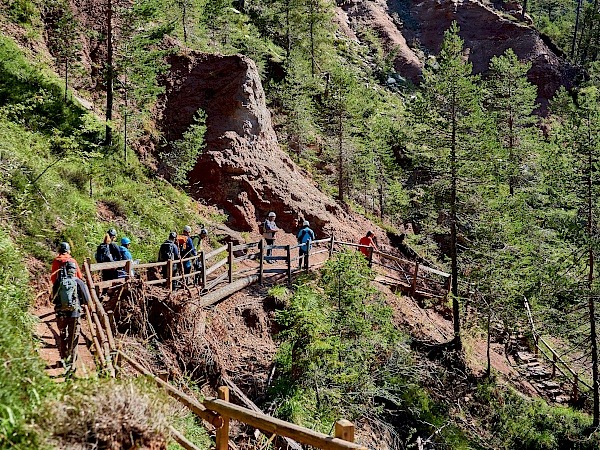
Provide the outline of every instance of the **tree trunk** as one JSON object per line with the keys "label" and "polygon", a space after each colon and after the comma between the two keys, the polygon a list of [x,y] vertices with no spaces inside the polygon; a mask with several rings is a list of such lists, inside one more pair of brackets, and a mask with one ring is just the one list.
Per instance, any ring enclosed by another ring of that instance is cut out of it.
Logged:
{"label": "tree trunk", "polygon": [[451,148],[450,162],[451,166],[451,190],[450,209],[451,257],[452,291],[454,342],[456,348],[461,349],[459,306],[458,297],[458,274],[457,251],[457,180],[458,176],[457,171],[457,138],[456,134],[457,130],[457,121],[456,112],[454,109],[452,113]]}
{"label": "tree trunk", "polygon": [[113,79],[114,75],[113,60],[113,45],[112,32],[113,34],[112,21],[113,12],[112,5],[112,0],[107,0],[107,65],[106,94],[106,118],[107,122],[106,127],[105,145],[108,146],[112,145],[112,124],[109,122],[112,121],[113,97]]}
{"label": "tree trunk", "polygon": [[577,33],[579,24],[580,16],[581,4],[582,0],[578,0],[577,3],[576,13],[576,17],[573,35],[570,58],[573,59],[575,54],[576,41],[577,37]]}
{"label": "tree trunk", "polygon": [[522,12],[520,20],[522,22],[526,21],[525,20],[525,18],[527,6],[527,0],[524,0],[523,3],[522,8]]}
{"label": "tree trunk", "polygon": [[[600,400],[598,378],[598,358],[597,337],[595,319],[595,308],[593,290],[594,256],[593,248],[591,243],[593,231],[593,159],[592,150],[589,148],[587,166],[588,166],[587,181],[587,207],[588,211],[587,224],[587,236],[590,243],[588,251],[588,263],[589,267],[588,276],[588,303],[590,327],[591,354],[592,362],[593,390],[593,427],[598,427],[600,420]],[[589,142],[592,142],[592,137],[588,136]]]}
{"label": "tree trunk", "polygon": [[344,170],[343,147],[343,114],[340,108],[338,115],[338,173],[338,198],[341,203],[345,202],[344,201]]}

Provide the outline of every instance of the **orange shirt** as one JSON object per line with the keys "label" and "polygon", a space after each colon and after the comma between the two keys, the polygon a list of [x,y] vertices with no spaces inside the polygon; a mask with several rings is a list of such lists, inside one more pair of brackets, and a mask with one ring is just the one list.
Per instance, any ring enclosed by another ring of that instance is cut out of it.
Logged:
{"label": "orange shirt", "polygon": [[[359,244],[361,245],[369,247],[374,247],[372,248],[376,249],[376,247],[371,237],[364,236],[360,239]],[[369,249],[365,247],[360,247],[360,251],[368,258],[370,253]]]}
{"label": "orange shirt", "polygon": [[76,275],[79,279],[83,279],[81,271],[77,262],[71,255],[67,253],[63,253],[56,257],[52,263],[51,276],[51,282],[53,285],[58,277],[58,273],[63,265],[69,261],[74,262],[77,267],[77,271]]}

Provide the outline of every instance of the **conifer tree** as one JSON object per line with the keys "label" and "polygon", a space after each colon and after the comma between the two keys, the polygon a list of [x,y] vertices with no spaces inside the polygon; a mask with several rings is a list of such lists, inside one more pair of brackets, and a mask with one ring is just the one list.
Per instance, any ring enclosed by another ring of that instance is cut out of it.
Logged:
{"label": "conifer tree", "polygon": [[459,215],[462,205],[460,196],[469,186],[461,182],[470,177],[474,161],[477,157],[478,146],[475,137],[477,130],[481,125],[480,89],[475,82],[477,78],[472,75],[472,65],[465,61],[463,53],[463,40],[458,36],[459,28],[454,21],[450,28],[445,32],[443,44],[436,63],[425,68],[423,72],[423,98],[415,103],[413,108],[417,121],[422,127],[421,139],[430,152],[429,156],[433,178],[432,188],[436,189],[442,208],[441,215],[446,217],[445,221],[450,232],[449,253],[450,251],[452,281],[451,288],[453,308],[454,342],[457,348],[461,348],[458,282],[458,249]]}
{"label": "conifer tree", "polygon": [[532,113],[536,106],[537,87],[529,82],[526,77],[528,71],[531,67],[531,63],[521,63],[512,49],[508,49],[503,55],[491,58],[490,70],[486,85],[486,106],[491,117],[499,155],[494,159],[502,161],[502,167],[499,168],[500,176],[509,186],[509,194],[514,196],[515,188],[520,184],[521,167],[527,155],[530,144],[537,130],[531,127],[536,120]]}
{"label": "conifer tree", "polygon": [[565,234],[570,237],[575,248],[584,251],[586,258],[580,258],[578,251],[574,256],[576,262],[580,260],[585,261],[586,277],[581,284],[582,288],[576,290],[574,295],[581,295],[587,302],[589,318],[593,385],[593,426],[597,427],[600,422],[600,405],[598,371],[598,350],[595,314],[599,286],[595,278],[595,257],[600,248],[600,235],[598,231],[598,225],[600,193],[600,173],[599,169],[600,153],[600,94],[597,88],[593,86],[580,90],[574,100],[562,87],[552,104],[553,111],[560,113],[562,124],[558,138],[567,153],[563,157],[567,158],[572,171],[564,173],[564,185],[573,195],[573,219],[569,232]]}

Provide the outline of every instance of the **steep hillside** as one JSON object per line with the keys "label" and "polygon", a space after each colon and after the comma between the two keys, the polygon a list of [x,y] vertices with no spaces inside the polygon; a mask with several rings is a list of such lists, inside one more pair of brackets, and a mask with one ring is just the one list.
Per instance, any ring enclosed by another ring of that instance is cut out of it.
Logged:
{"label": "steep hillside", "polygon": [[533,63],[528,75],[529,80],[538,86],[538,98],[545,102],[553,96],[560,86],[572,87],[576,73],[572,66],[545,43],[534,27],[527,23],[521,23],[514,17],[501,10],[497,10],[477,0],[456,1],[452,0],[394,1],[379,0],[367,2],[348,0],[339,7],[337,17],[343,25],[342,30],[351,30],[357,34],[365,26],[376,30],[389,48],[398,51],[394,66],[400,74],[414,82],[419,82],[425,57],[438,54],[443,38],[443,33],[455,20],[461,29],[460,35],[465,41],[465,54],[473,65],[474,72],[486,74],[491,57],[502,54],[507,48],[512,48],[520,59]]}

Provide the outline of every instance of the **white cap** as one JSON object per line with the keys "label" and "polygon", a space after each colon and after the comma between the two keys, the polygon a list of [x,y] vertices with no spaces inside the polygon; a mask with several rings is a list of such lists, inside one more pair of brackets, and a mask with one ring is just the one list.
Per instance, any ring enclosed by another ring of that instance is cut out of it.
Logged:
{"label": "white cap", "polygon": [[303,226],[309,226],[309,221],[305,220],[303,223]]}
{"label": "white cap", "polygon": [[191,233],[192,231],[191,227],[188,225],[187,225],[183,227],[183,231],[186,232]]}
{"label": "white cap", "polygon": [[269,212],[268,217],[274,217],[277,215],[273,212]]}

